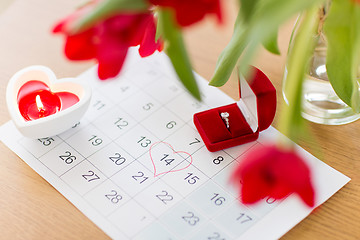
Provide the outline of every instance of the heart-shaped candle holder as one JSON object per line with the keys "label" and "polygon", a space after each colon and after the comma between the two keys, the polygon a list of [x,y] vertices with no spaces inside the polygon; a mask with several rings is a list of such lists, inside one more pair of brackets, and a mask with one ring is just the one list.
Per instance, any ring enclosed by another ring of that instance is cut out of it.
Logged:
{"label": "heart-shaped candle holder", "polygon": [[70,128],[79,121],[86,111],[89,105],[91,97],[91,87],[75,78],[71,78],[57,79],[52,70],[44,66],[31,66],[18,71],[10,80],[7,87],[6,98],[7,104],[11,117],[19,131],[26,137],[35,138],[40,138],[52,136],[60,133]]}

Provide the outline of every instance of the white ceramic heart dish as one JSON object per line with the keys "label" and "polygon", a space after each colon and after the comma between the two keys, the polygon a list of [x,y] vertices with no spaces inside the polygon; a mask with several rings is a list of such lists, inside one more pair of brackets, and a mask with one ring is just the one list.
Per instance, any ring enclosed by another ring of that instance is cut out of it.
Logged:
{"label": "white ceramic heart dish", "polygon": [[[78,122],[85,113],[89,105],[91,97],[91,87],[75,78],[71,78],[57,79],[52,70],[44,66],[37,65],[33,66],[27,67],[17,72],[10,80],[7,87],[6,95],[6,99],[9,112],[12,119],[19,131],[25,136],[31,138],[40,138],[53,136],[71,128],[75,124]],[[19,90],[24,84],[32,80],[36,80],[45,83],[54,93],[59,92],[68,92],[76,95],[79,99],[79,101],[70,107],[60,111],[52,115],[34,120],[30,121],[26,121],[21,114],[19,108],[17,98]]]}

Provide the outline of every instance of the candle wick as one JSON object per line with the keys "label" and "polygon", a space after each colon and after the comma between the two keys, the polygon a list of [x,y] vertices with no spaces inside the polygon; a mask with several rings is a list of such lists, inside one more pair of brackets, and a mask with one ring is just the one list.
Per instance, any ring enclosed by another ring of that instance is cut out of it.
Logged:
{"label": "candle wick", "polygon": [[44,111],[44,106],[41,100],[40,95],[37,95],[35,101],[36,99],[36,104],[39,111],[39,112]]}

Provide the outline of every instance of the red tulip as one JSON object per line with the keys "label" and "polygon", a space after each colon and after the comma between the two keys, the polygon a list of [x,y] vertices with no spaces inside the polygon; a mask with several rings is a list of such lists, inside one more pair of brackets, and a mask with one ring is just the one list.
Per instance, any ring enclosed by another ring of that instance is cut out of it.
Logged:
{"label": "red tulip", "polygon": [[247,154],[238,167],[231,176],[231,182],[237,185],[241,188],[241,201],[246,204],[254,203],[266,197],[271,197],[277,199],[281,199],[292,193],[298,194],[305,203],[310,207],[314,207],[314,190],[311,181],[311,177],[310,170],[301,157],[291,150],[288,150],[271,145],[258,147]]}
{"label": "red tulip", "polygon": [[203,19],[205,15],[210,14],[215,14],[220,23],[222,19],[220,3],[220,0],[149,0],[150,3],[160,6],[170,8],[174,11],[176,20],[180,26],[187,26],[197,22]]}
{"label": "red tulip", "polygon": [[84,60],[95,59],[99,62],[98,73],[100,79],[105,79],[115,77],[120,71],[124,62],[129,47],[140,45],[139,52],[142,57],[150,56],[156,50],[162,51],[162,44],[161,40],[155,41],[155,37],[156,29],[154,17],[150,12],[142,13],[125,13],[116,15],[97,23],[89,29],[84,31],[72,34],[69,30],[74,21],[87,14],[94,6],[87,6],[82,8],[58,23],[53,30],[54,33],[61,33],[66,36],[65,51],[65,55],[71,60]]}

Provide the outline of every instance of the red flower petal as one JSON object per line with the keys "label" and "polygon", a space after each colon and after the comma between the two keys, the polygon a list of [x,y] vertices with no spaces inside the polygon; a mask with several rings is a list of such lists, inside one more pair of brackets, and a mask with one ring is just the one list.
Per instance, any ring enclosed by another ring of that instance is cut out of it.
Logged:
{"label": "red flower petal", "polygon": [[94,9],[99,2],[101,2],[101,0],[93,0],[91,1],[79,8],[74,12],[65,18],[59,21],[55,26],[52,31],[54,33],[63,33],[67,34],[69,33],[69,29],[73,23],[80,19]]}
{"label": "red flower petal", "polygon": [[139,44],[144,33],[143,34],[144,27],[141,25],[144,25],[143,20],[144,22],[143,15],[145,14],[119,14],[119,15],[112,17],[108,19],[102,23],[103,34],[110,35],[118,39],[119,42],[125,43],[130,46],[135,46]]}
{"label": "red flower petal", "polygon": [[71,60],[88,60],[94,58],[96,55],[96,48],[93,41],[93,30],[91,29],[87,31],[82,33],[70,36],[67,37],[65,47],[65,55]]}
{"label": "red flower petal", "polygon": [[155,42],[156,30],[156,28],[153,17],[150,18],[152,19],[148,19],[148,23],[144,32],[144,35],[140,44],[139,53],[141,57],[145,57],[149,56],[154,53],[156,49],[162,48],[162,44],[159,39],[157,40],[159,41]]}
{"label": "red flower petal", "polygon": [[129,46],[120,43],[115,40],[117,39],[108,39],[104,38],[106,39],[102,39],[102,43],[98,47],[102,50],[97,52],[97,59],[99,63],[98,71],[98,75],[101,80],[106,80],[104,79],[112,78],[118,75],[122,67],[126,57],[128,50]]}
{"label": "red flower petal", "polygon": [[313,187],[310,183],[306,182],[307,183],[303,184],[302,188],[298,189],[297,192],[298,194],[302,199],[309,207],[313,207],[315,203],[315,195]]}
{"label": "red flower petal", "polygon": [[295,152],[277,148],[276,146],[266,146],[261,148],[257,148],[248,153],[246,157],[232,175],[231,180],[235,185],[240,185],[241,189],[241,200],[245,203],[253,203],[262,199],[268,196],[277,199],[281,199],[292,193],[297,193],[308,206],[313,207],[314,205],[314,190],[311,184],[310,174],[310,170],[304,162]]}
{"label": "red flower petal", "polygon": [[222,21],[221,7],[220,0],[149,0],[150,3],[164,7],[170,8],[174,11],[176,20],[180,26],[188,26],[197,22],[201,20],[208,14],[215,14],[220,22]]}
{"label": "red flower petal", "polygon": [[98,76],[100,80],[105,80],[107,79],[116,77],[119,73],[121,69],[125,59],[127,53],[127,49],[125,54],[125,51],[122,56],[119,56],[119,61],[111,61],[107,62],[105,61],[99,62],[98,69]]}
{"label": "red flower petal", "polygon": [[139,51],[141,56],[145,57],[150,55],[157,49],[162,49],[162,42],[159,41],[155,42],[156,27],[153,14],[149,12],[119,14],[104,20],[97,23],[89,29],[85,31],[72,34],[68,31],[75,22],[95,6],[93,4],[101,1],[97,0],[93,0],[92,4],[77,11],[58,23],[54,28],[53,32],[58,33],[62,33],[66,36],[65,55],[72,60],[82,60],[95,59],[99,62],[98,74],[100,79],[105,79],[115,77],[120,71],[123,65],[129,47],[140,45]]}
{"label": "red flower petal", "polygon": [[61,20],[63,21],[59,21],[54,27],[52,31],[54,33],[61,33],[64,28],[64,26],[66,22],[65,20]]}

